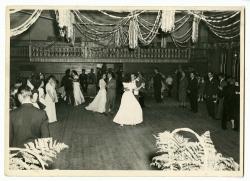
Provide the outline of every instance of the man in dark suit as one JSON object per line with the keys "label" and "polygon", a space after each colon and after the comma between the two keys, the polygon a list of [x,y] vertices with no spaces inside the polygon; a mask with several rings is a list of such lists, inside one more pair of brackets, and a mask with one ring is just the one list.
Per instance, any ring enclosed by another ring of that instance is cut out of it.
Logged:
{"label": "man in dark suit", "polygon": [[108,72],[108,76],[107,89],[107,95],[106,110],[106,114],[109,113],[114,113],[114,109],[116,96],[116,80],[114,78],[114,74],[112,72]]}
{"label": "man in dark suit", "polygon": [[217,98],[218,102],[217,101],[217,106],[215,118],[219,120],[223,119],[222,118],[223,112],[223,100],[224,102],[223,91],[224,88],[227,84],[227,82],[225,81],[225,77],[222,73],[218,75],[219,80],[218,84],[218,88],[217,92],[218,90],[217,96],[218,94]]}
{"label": "man in dark suit", "polygon": [[69,105],[70,104],[74,105],[74,101],[73,86],[73,80],[71,76],[71,72],[70,69],[67,69],[65,73],[65,75],[62,79],[61,84],[62,87],[63,85],[65,90],[66,96],[66,101]]}
{"label": "man in dark suit", "polygon": [[156,102],[160,103],[162,102],[161,93],[162,83],[162,79],[163,79],[160,73],[159,72],[158,68],[156,68],[155,67],[154,72],[155,73],[153,79],[154,95]]}
{"label": "man in dark suit", "polygon": [[91,71],[88,75],[88,83],[91,84],[95,84],[96,82],[96,76],[94,72],[94,69],[91,69]]}
{"label": "man in dark suit", "polygon": [[[231,78],[228,79],[228,84],[224,87],[223,92],[224,101],[223,102],[223,114],[221,124],[222,129],[227,129],[227,123],[230,121],[234,120],[234,110],[236,105],[235,104],[235,89],[234,80]],[[233,125],[232,126],[233,128]]]}
{"label": "man in dark suit", "polygon": [[33,106],[31,100],[31,96],[32,94],[30,88],[26,86],[19,87],[18,98],[21,103],[21,106],[18,108],[10,112],[9,137],[9,146],[12,147],[24,147],[24,144],[28,142],[33,141],[38,138],[49,137],[48,118],[45,111],[39,109]]}
{"label": "man in dark suit", "polygon": [[182,71],[182,67],[183,66],[179,65],[177,70],[176,71],[176,82],[177,94],[176,94],[178,101],[179,99],[179,87],[180,83],[179,85],[180,81],[180,78],[181,80],[183,69]]}
{"label": "man in dark suit", "polygon": [[208,79],[205,86],[205,93],[207,109],[209,115],[213,118],[215,118],[215,105],[217,97],[217,92],[218,84],[216,80],[215,80],[212,72],[208,72]]}
{"label": "man in dark suit", "polygon": [[189,98],[190,100],[191,111],[195,113],[199,112],[198,111],[198,82],[196,78],[194,73],[192,71],[190,74],[190,79],[188,87]]}
{"label": "man in dark suit", "polygon": [[79,77],[80,84],[82,89],[84,93],[87,93],[88,83],[88,77],[86,73],[85,74],[85,69],[82,69],[82,72]]}
{"label": "man in dark suit", "polygon": [[124,91],[123,88],[122,80],[123,82],[123,71],[121,66],[117,72],[116,71],[116,75],[117,87],[116,85],[117,89],[117,96],[120,100]]}

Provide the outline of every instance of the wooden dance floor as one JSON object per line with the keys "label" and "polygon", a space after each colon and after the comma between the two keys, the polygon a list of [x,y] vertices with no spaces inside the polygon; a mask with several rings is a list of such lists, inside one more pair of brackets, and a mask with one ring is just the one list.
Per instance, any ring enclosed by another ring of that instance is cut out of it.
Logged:
{"label": "wooden dance floor", "polygon": [[172,131],[177,128],[186,127],[191,128],[199,134],[203,133],[207,130],[209,130],[216,149],[224,155],[232,157],[238,162],[239,160],[239,133],[229,129],[224,132],[220,126],[220,121],[208,118],[204,103],[199,104],[199,113],[194,114],[187,109],[179,108],[176,101],[172,99],[168,99],[162,104],[157,104],[152,101],[147,100],[148,107],[144,109],[144,122],[136,126],[120,126],[112,122],[113,116],[107,116],[97,113],[89,112],[84,109],[85,105],[74,107],[62,103],[57,105],[57,116],[59,121],[50,125],[51,135],[56,139],[68,145],[69,149],[65,150],[58,155],[58,159],[54,163],[53,167],[58,169],[75,170],[146,170],[155,169],[150,167],[150,162],[156,151],[155,146],[155,139],[153,135],[166,130]]}

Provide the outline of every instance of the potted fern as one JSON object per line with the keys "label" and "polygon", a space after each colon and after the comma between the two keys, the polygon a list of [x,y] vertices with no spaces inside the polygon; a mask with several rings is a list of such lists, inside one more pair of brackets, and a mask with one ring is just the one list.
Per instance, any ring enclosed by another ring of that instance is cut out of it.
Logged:
{"label": "potted fern", "polygon": [[49,163],[53,163],[53,159],[55,159],[60,152],[68,147],[66,144],[57,142],[58,141],[51,139],[53,138],[40,138],[33,141],[35,142],[30,142],[24,145],[26,147],[24,148],[12,148],[14,147],[9,148],[9,169],[12,170],[44,170],[49,167]]}
{"label": "potted fern", "polygon": [[[192,130],[188,128],[180,128],[176,129],[172,132],[167,131],[160,133],[156,136],[154,136],[156,139],[156,146],[158,150],[158,156],[153,157],[151,165],[156,167],[159,169],[169,171],[239,171],[239,165],[232,158],[228,158],[224,157],[219,153],[216,150],[210,137],[210,133],[211,132],[207,131],[200,136]],[[187,132],[192,134],[196,137],[198,141],[190,141],[191,139],[183,137],[179,132]]]}

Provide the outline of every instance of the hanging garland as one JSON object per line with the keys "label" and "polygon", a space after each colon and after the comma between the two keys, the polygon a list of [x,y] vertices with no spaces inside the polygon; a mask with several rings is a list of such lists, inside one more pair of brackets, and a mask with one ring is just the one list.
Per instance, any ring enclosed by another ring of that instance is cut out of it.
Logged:
{"label": "hanging garland", "polygon": [[89,25],[88,23],[84,22],[82,14],[78,11],[75,11],[74,9],[73,13],[75,14],[77,18],[82,24],[84,26],[97,34],[101,34],[112,33],[118,30],[115,28],[109,31],[99,30],[96,29],[92,27],[91,26],[90,28],[91,24]]}
{"label": "hanging garland", "polygon": [[21,9],[9,9],[9,13],[11,14],[21,11]]}
{"label": "hanging garland", "polygon": [[105,40],[107,40],[109,45],[111,38],[111,36],[109,35],[105,37],[95,37],[87,35],[85,31],[83,30],[82,29],[81,24],[80,26],[77,22],[76,25],[76,27],[83,36],[93,41],[97,44],[103,46],[107,46],[107,44],[99,43],[101,42],[105,42]]}
{"label": "hanging garland", "polygon": [[233,11],[223,15],[213,16],[205,16],[203,12],[203,14],[194,13],[194,16],[197,16],[201,18],[207,25],[211,32],[215,34],[217,36],[223,39],[232,39],[240,35],[240,28],[238,25],[240,22],[240,20],[235,21],[231,23],[231,22],[226,25],[223,25],[227,22],[232,20],[231,19],[235,18],[241,13],[238,11]]}
{"label": "hanging garland", "polygon": [[[118,46],[120,46],[124,44],[124,38],[125,40],[124,33],[122,32],[117,32],[121,30],[123,25],[125,25],[128,21],[129,19],[125,17],[126,18],[121,19],[114,28],[110,31],[102,31],[92,28],[84,22],[82,16],[81,18],[81,13],[74,11],[75,14],[77,18],[82,24],[77,23],[77,28],[80,29],[81,29],[81,33],[85,32],[84,36],[85,36],[90,39],[96,41],[100,41],[109,40],[109,43],[112,43],[112,36],[114,40],[113,43],[117,43],[121,45]],[[121,38],[121,40],[119,40],[117,39]],[[121,36],[117,35],[120,34]],[[82,28],[84,27],[85,29]]]}
{"label": "hanging garland", "polygon": [[[152,28],[148,34],[145,38],[143,37],[140,28],[139,31],[139,38],[141,42],[145,45],[146,45],[150,44],[158,33],[158,31],[161,25],[161,13],[162,12],[158,11],[158,15],[157,16],[154,24]],[[138,22],[137,16],[136,19]]]}
{"label": "hanging garland", "polygon": [[231,19],[240,14],[240,12],[235,12],[234,14],[228,17],[222,19],[220,18],[222,20],[215,20],[210,18],[206,16],[202,16],[201,18],[208,22],[216,23],[220,23],[224,21],[229,21],[227,20]]}
{"label": "hanging garland", "polygon": [[134,18],[132,17],[137,16],[144,12],[146,11],[144,10],[143,10],[138,13],[134,13],[134,11],[131,11],[133,12],[128,15],[129,16],[123,17],[111,15],[102,10],[99,10],[99,12],[103,13],[103,14],[108,16],[112,18],[118,19],[129,18]]}
{"label": "hanging garland", "polygon": [[114,26],[117,24],[108,24],[104,23],[106,24],[102,23],[98,23],[94,21],[83,15],[83,13],[81,13],[81,12],[77,10],[73,10],[73,12],[83,18],[80,19],[84,19],[88,22],[84,24],[86,24],[89,23],[87,24],[102,26]]}
{"label": "hanging garland", "polygon": [[10,36],[12,37],[20,34],[27,30],[32,24],[36,22],[36,21],[39,17],[41,14],[42,10],[35,10],[29,18],[22,24],[17,27],[10,30]]}
{"label": "hanging garland", "polygon": [[[211,32],[217,36],[224,39],[231,39],[240,36],[240,11],[214,12],[216,11],[189,11],[167,10],[165,9],[161,11],[158,11],[155,21],[151,22],[145,19],[141,16],[146,10],[135,11],[129,12],[125,17],[113,15],[102,10],[99,10],[100,13],[111,18],[118,20],[114,23],[103,23],[97,22],[88,16],[86,16],[78,10],[59,10],[55,11],[61,34],[66,36],[67,39],[74,42],[75,35],[74,30],[74,26],[79,30],[81,34],[93,41],[98,42],[103,41],[107,42],[118,47],[125,45],[127,45],[131,48],[137,48],[139,40],[143,45],[147,45],[151,43],[159,32],[160,27],[164,33],[169,32],[174,44],[179,47],[185,47],[187,43],[191,38],[194,43],[198,41],[199,24],[201,20],[205,22]],[[35,10],[29,18],[21,25],[11,30],[11,36],[15,36],[25,31],[38,19],[41,14],[42,10]],[[9,9],[10,15],[21,10]],[[186,13],[178,19],[175,17],[177,13]],[[187,30],[178,35],[178,31],[182,28],[187,29]],[[192,25],[189,23],[192,16],[193,18]],[[102,27],[108,27],[104,30]]]}
{"label": "hanging garland", "polygon": [[175,27],[175,10],[163,10],[162,12],[161,27],[162,31],[164,32],[168,32],[172,31]]}
{"label": "hanging garland", "polygon": [[237,26],[237,24],[241,22],[240,21],[241,20],[236,21],[232,23],[227,25],[223,25],[219,26],[220,25],[215,25],[206,21],[204,22],[210,27],[212,27],[216,29],[224,29],[231,28],[233,26]]}
{"label": "hanging garland", "polygon": [[[160,12],[161,13],[159,10],[156,18],[153,24],[149,25],[148,26],[144,24],[144,23],[139,20],[141,19],[137,18],[140,16],[136,16],[136,19],[139,24],[149,32],[153,32],[158,34],[158,30],[159,29],[158,24],[162,22],[158,21],[160,20],[160,14],[161,16]],[[158,29],[156,28],[158,27]]]}
{"label": "hanging garland", "polygon": [[188,15],[181,24],[172,31],[172,32],[176,32],[177,31],[185,25],[187,24],[191,17],[191,15]]}
{"label": "hanging garland", "polygon": [[[188,44],[187,44],[191,38],[192,34],[192,24],[191,27],[189,21],[191,17],[190,13],[189,15],[188,13],[187,16],[183,16],[186,18],[182,18],[183,22],[180,21],[181,24],[172,31],[170,35],[173,42],[177,48],[187,48],[188,46]],[[179,30],[183,27],[185,26],[189,27],[186,32],[182,33],[184,34],[177,36],[179,35],[176,35]]]}
{"label": "hanging garland", "polygon": [[[192,31],[192,40],[195,44],[198,40],[199,28],[200,17],[196,15],[195,14],[193,18]],[[199,12],[198,12],[196,13],[201,13]]]}
{"label": "hanging garland", "polygon": [[78,23],[76,23],[76,26],[78,30],[79,30],[81,34],[90,39],[94,41],[103,41],[109,37],[113,35],[111,34],[105,34],[102,36],[98,36],[100,35],[93,34],[83,29],[81,25]]}
{"label": "hanging garland", "polygon": [[202,17],[206,18],[204,19],[219,20],[227,18],[237,12],[240,12],[238,11],[233,11],[227,12],[225,13],[226,12],[221,13],[223,12],[219,13],[215,14],[217,15],[206,15],[204,14],[208,14],[212,12],[214,13],[214,11],[204,11]]}
{"label": "hanging garland", "polygon": [[192,32],[192,27],[190,27],[185,33],[179,36],[178,36],[173,33],[171,34],[174,38],[179,39],[181,39],[188,35],[191,36],[192,35],[191,30]]}
{"label": "hanging garland", "polygon": [[217,36],[223,39],[232,39],[237,37],[240,36],[240,30],[237,30],[238,32],[239,33],[235,32],[237,33],[233,35],[225,34],[220,34],[212,29],[211,28],[211,27],[208,28]]}
{"label": "hanging garland", "polygon": [[138,35],[139,27],[137,21],[136,22],[135,18],[133,18],[130,20],[128,32],[129,38],[129,47],[133,49],[137,47],[138,45]]}
{"label": "hanging garland", "polygon": [[123,35],[124,37],[122,25],[117,32],[116,30],[114,37],[115,35],[114,42],[115,40],[115,44],[117,47],[121,47],[122,45],[123,40],[122,42],[123,38],[124,39]]}
{"label": "hanging garland", "polygon": [[186,40],[182,41],[179,41],[176,39],[171,35],[170,35],[172,40],[173,40],[174,43],[177,48],[187,48],[188,47],[187,42],[190,41],[191,37],[190,35]]}
{"label": "hanging garland", "polygon": [[232,34],[237,31],[240,31],[240,28],[237,26],[233,27],[229,29],[216,29],[211,26],[209,28],[214,31],[220,34],[226,34],[224,35],[228,34]]}

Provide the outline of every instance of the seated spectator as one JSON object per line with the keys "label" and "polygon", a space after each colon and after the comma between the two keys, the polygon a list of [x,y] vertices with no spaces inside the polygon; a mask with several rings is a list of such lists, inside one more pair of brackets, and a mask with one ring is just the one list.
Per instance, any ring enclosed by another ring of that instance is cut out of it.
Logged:
{"label": "seated spectator", "polygon": [[48,119],[46,114],[45,111],[41,110],[38,109],[33,106],[31,100],[31,96],[32,94],[30,88],[27,86],[23,86],[19,88],[17,95],[21,105],[20,107],[10,112],[9,137],[9,145],[12,147],[24,147],[24,144],[28,142],[32,141],[38,138],[47,137],[49,137]]}

